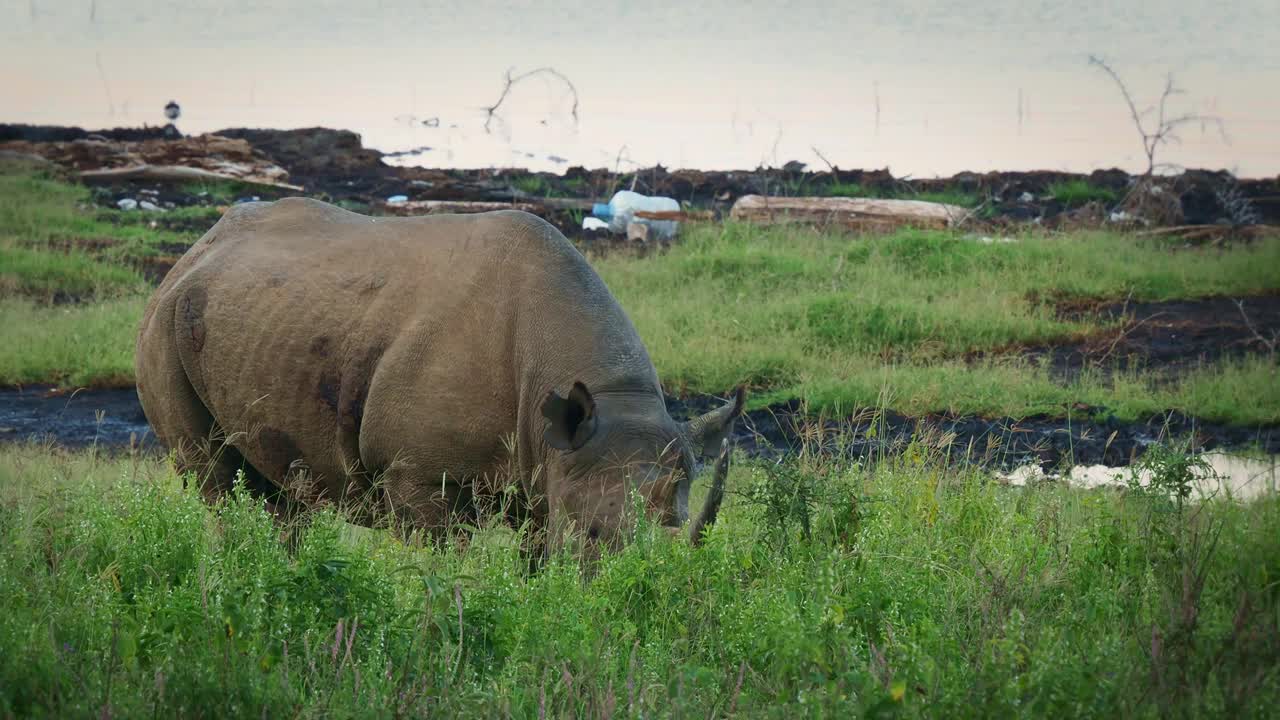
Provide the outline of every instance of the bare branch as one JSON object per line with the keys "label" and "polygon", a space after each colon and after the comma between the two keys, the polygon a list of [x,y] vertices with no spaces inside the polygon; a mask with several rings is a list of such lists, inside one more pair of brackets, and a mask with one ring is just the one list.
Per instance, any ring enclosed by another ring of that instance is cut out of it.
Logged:
{"label": "bare branch", "polygon": [[579,98],[576,86],[561,72],[550,66],[544,66],[513,76],[514,69],[508,69],[505,76],[505,82],[501,94],[494,104],[485,108],[486,118],[484,125],[485,132],[489,134],[491,123],[498,109],[506,99],[514,85],[533,76],[541,74],[549,75],[563,82],[568,88],[572,96],[571,115],[576,126],[580,118],[578,117]]}
{"label": "bare branch", "polygon": [[[1133,97],[1124,81],[1108,63],[1096,56],[1090,54],[1089,63],[1101,69],[1113,80],[1125,100],[1135,127],[1141,138],[1143,149],[1148,165],[1143,177],[1150,177],[1156,169],[1167,164],[1155,162],[1157,151],[1161,145],[1182,142],[1175,132],[1181,127],[1190,123],[1211,123],[1216,125],[1224,142],[1229,144],[1222,117],[1189,113],[1170,118],[1168,114],[1168,99],[1186,93],[1176,86],[1172,72],[1167,74],[1165,84],[1156,107],[1139,111]],[[1146,119],[1155,112],[1155,125],[1149,129]]]}
{"label": "bare branch", "polygon": [[833,178],[837,177],[837,171],[835,166],[820,152],[816,146],[811,146],[811,149],[814,154],[827,165]]}
{"label": "bare branch", "polygon": [[1090,54],[1089,59],[1090,64],[1099,67],[1111,77],[1119,89],[1131,113],[1132,118],[1145,146],[1146,142],[1146,133],[1143,127],[1141,116],[1126,85],[1116,72],[1103,60]]}
{"label": "bare branch", "polygon": [[1247,328],[1253,335],[1255,340],[1267,349],[1270,355],[1274,356],[1277,350],[1277,345],[1280,344],[1280,337],[1273,330],[1271,339],[1265,338],[1254,325],[1245,311],[1243,300],[1232,300],[1236,305],[1245,323]]}

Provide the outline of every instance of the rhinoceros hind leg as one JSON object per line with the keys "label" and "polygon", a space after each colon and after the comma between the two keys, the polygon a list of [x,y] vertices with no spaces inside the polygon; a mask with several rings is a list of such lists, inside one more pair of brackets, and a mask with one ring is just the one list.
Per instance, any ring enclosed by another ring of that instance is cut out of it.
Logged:
{"label": "rhinoceros hind leg", "polygon": [[296,515],[297,508],[278,488],[247,462],[238,450],[226,441],[225,435],[194,388],[182,364],[174,328],[174,302],[171,294],[149,309],[144,321],[137,346],[136,366],[139,398],[148,419],[159,440],[173,451],[176,470],[184,476],[184,484],[193,477],[204,500],[212,506],[231,491],[238,471],[243,471],[247,488],[252,495],[266,501],[268,509],[280,520],[287,520]]}

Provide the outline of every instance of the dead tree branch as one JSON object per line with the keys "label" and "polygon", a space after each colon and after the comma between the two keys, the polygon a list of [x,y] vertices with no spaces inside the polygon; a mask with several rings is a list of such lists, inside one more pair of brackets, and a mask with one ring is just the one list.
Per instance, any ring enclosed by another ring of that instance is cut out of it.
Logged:
{"label": "dead tree branch", "polygon": [[[1157,151],[1164,144],[1182,142],[1176,133],[1180,127],[1192,123],[1211,124],[1216,126],[1224,142],[1229,143],[1222,118],[1218,116],[1190,113],[1169,117],[1168,107],[1169,99],[1184,92],[1176,86],[1171,72],[1166,77],[1166,83],[1157,105],[1140,111],[1126,83],[1105,60],[1090,54],[1088,63],[1099,68],[1112,79],[1121,93],[1130,113],[1133,123],[1141,138],[1144,152],[1148,165],[1143,177],[1150,177],[1158,167],[1165,166],[1156,162]],[[1148,119],[1154,111],[1156,115],[1154,125],[1150,126]]]}
{"label": "dead tree branch", "polygon": [[543,66],[518,75],[513,75],[514,69],[508,69],[505,75],[505,84],[497,101],[492,105],[485,108],[486,116],[484,127],[486,133],[490,133],[490,125],[499,108],[507,98],[514,85],[533,76],[541,74],[549,75],[561,81],[570,91],[572,99],[571,115],[576,126],[579,120],[578,114],[579,98],[576,86],[563,74],[551,66]]}
{"label": "dead tree branch", "polygon": [[1263,336],[1250,319],[1245,310],[1244,305],[1244,301],[1238,299],[1233,301],[1236,305],[1245,323],[1247,328],[1253,335],[1255,340],[1268,350],[1269,355],[1274,356],[1280,343],[1280,334],[1272,331],[1270,339]]}

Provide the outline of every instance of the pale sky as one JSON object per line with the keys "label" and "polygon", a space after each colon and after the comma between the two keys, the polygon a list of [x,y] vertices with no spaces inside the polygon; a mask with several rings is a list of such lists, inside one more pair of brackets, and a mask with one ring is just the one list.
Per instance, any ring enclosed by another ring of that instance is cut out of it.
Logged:
{"label": "pale sky", "polygon": [[[797,160],[823,168],[815,150],[842,168],[890,168],[896,175],[928,176],[997,169],[1142,169],[1141,145],[1119,94],[1108,78],[1086,63],[1091,52],[1111,60],[1143,103],[1155,101],[1170,70],[1183,90],[1169,110],[1222,115],[1230,142],[1198,126],[1184,128],[1181,144],[1164,149],[1162,160],[1189,167],[1226,168],[1251,177],[1280,175],[1280,3],[1257,0],[1218,5],[1184,3],[1006,2],[984,6],[945,0],[831,7],[801,2],[671,4],[434,2],[402,0],[364,3],[321,1],[0,0],[0,121],[101,126],[162,124],[162,106],[172,98],[184,107],[179,127],[192,133],[232,126],[291,127],[322,125],[360,131],[367,144],[388,151],[431,146],[412,162],[441,167],[524,166],[562,171],[553,156],[590,167],[664,164],[669,167],[748,168]],[[503,120],[485,134],[483,107],[497,100],[508,67],[518,72],[551,65],[572,80],[579,93],[579,122],[572,122],[568,88],[547,79],[530,80],[511,93]]]}

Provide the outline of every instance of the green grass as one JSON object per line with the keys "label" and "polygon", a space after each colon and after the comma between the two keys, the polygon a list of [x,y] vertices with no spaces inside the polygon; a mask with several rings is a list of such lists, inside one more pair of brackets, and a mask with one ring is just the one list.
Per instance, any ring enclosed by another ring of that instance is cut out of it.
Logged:
{"label": "green grass", "polygon": [[839,181],[834,181],[829,184],[823,186],[818,190],[823,195],[835,197],[880,197],[883,193],[873,188],[868,188],[858,183]]}
{"label": "green grass", "polygon": [[175,233],[176,236],[160,236],[153,239],[156,244],[168,241],[189,244],[215,224],[221,218],[222,210],[217,206],[191,206],[168,209],[161,213],[132,211],[100,210],[96,215],[97,219],[117,227],[136,227]]}
{"label": "green grass", "polygon": [[[202,232],[177,232],[160,227],[160,223],[209,212],[205,210],[169,211],[177,214],[108,211],[92,206],[90,190],[14,164],[0,161],[0,236],[8,244],[43,250],[62,250],[80,247],[91,248],[105,259],[121,263],[142,257],[161,254],[164,247],[189,246]],[[158,227],[149,226],[154,220]]]}
{"label": "green grass", "polygon": [[233,181],[214,181],[183,182],[179,187],[180,191],[207,199],[211,202],[222,204],[229,204],[240,198],[261,195],[262,188],[250,184]]}
{"label": "green grass", "polygon": [[[722,517],[700,549],[641,530],[635,544],[605,559],[585,578],[571,558],[556,558],[537,574],[526,573],[511,534],[486,522],[472,543],[441,548],[404,546],[386,532],[354,531],[330,511],[314,517],[290,556],[261,507],[240,495],[211,512],[158,461],[8,447],[0,452],[0,715],[20,717],[393,717],[406,716],[519,717],[1275,717],[1280,686],[1280,592],[1280,500],[1274,494],[1245,505],[1219,498],[1193,505],[1160,493],[1073,490],[1055,482],[1012,489],[974,470],[939,466],[928,448],[916,444],[897,460],[868,467],[798,461],[775,467],[736,465]],[[1176,488],[1194,461],[1169,452],[1151,454],[1164,488]]]}
{"label": "green grass", "polygon": [[145,302],[145,297],[135,295],[91,304],[77,305],[46,305],[19,298],[0,299],[0,385],[32,383],[53,383],[65,386],[127,386],[134,382],[134,343]]}
{"label": "green grass", "polygon": [[1070,207],[1076,207],[1094,201],[1106,204],[1115,202],[1117,198],[1116,193],[1109,189],[1095,186],[1083,179],[1073,179],[1052,183],[1048,188],[1049,193],[1053,198]]}
{"label": "green grass", "polygon": [[553,193],[553,189],[546,179],[539,175],[523,175],[512,179],[511,184],[515,189],[526,194],[534,196],[549,196]]}
{"label": "green grass", "polygon": [[[907,413],[945,412],[1021,416],[1042,413],[1061,416],[1077,402],[1106,408],[1124,420],[1172,409],[1223,422],[1272,423],[1280,421],[1273,362],[1247,361],[1204,368],[1171,382],[1157,373],[1129,372],[1105,379],[1086,375],[1065,385],[1045,370],[999,354],[1006,347],[1048,344],[1100,329],[1098,321],[1060,319],[1050,298],[1174,299],[1216,295],[1248,295],[1280,288],[1280,240],[1270,238],[1244,247],[1171,251],[1166,245],[1103,232],[1018,236],[1018,242],[987,244],[952,233],[910,230],[886,236],[860,237],[795,228],[761,228],[731,223],[723,226],[689,225],[671,252],[639,259],[617,255],[593,261],[638,328],[668,388],[718,393],[744,381],[753,387],[753,405],[799,397],[816,410],[848,410],[886,404]],[[0,383],[118,384],[132,379],[130,354],[142,302],[136,272],[126,267],[144,255],[170,252],[194,240],[196,233],[153,228],[146,214],[87,209],[88,190],[30,172],[0,174],[1,293],[45,300],[73,295],[114,300],[102,308],[44,309],[24,300],[5,300],[0,307],[6,326],[0,333]],[[197,208],[155,216],[202,227],[215,221],[214,209]],[[103,246],[93,254],[63,246],[97,238]]]}
{"label": "green grass", "polygon": [[[1042,370],[1008,358],[974,363],[965,358],[1019,343],[1046,344],[1099,328],[1099,324],[1060,319],[1045,296],[1154,300],[1227,294],[1253,294],[1280,286],[1280,240],[1270,239],[1247,248],[1172,252],[1156,244],[1104,233],[1020,237],[1018,242],[987,244],[942,232],[905,231],[885,237],[852,237],[800,229],[765,229],[733,224],[720,227],[689,227],[683,241],[666,254],[640,259],[606,257],[595,264],[636,324],[667,386],[715,393],[744,382],[757,387],[756,404],[791,397],[805,397],[815,409],[877,407],[887,395],[892,407],[915,413],[937,411],[1021,416],[1042,412],[1060,415],[1076,400],[1107,407],[1126,419],[1171,408],[1241,422],[1276,422],[1280,413],[1273,384],[1253,384],[1274,375],[1266,363],[1226,365],[1191,374],[1173,385],[1139,374],[1112,387],[1088,376],[1064,387]],[[1217,398],[1243,398],[1239,405]]]}
{"label": "green grass", "polygon": [[19,295],[47,301],[58,299],[86,299],[140,290],[144,282],[140,274],[131,268],[99,261],[83,252],[75,251],[62,252],[24,247],[9,246],[0,241],[0,297]]}

